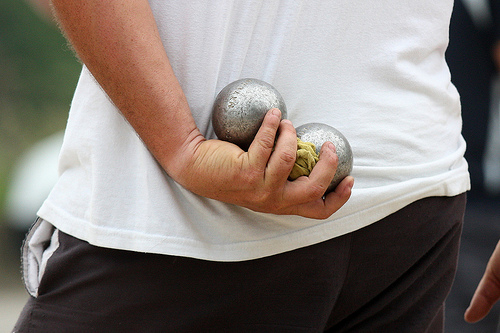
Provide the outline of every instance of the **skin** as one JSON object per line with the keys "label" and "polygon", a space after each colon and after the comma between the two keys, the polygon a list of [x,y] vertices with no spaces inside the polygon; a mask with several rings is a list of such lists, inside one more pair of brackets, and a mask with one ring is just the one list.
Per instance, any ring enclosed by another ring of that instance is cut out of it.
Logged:
{"label": "skin", "polygon": [[472,298],[470,306],[466,311],[464,317],[467,322],[472,323],[478,322],[486,316],[494,305],[500,298],[500,241],[499,241],[489,261],[484,274]]}
{"label": "skin", "polygon": [[500,71],[500,41],[496,41],[493,45],[492,50],[492,55],[494,63],[496,67],[497,71]]}
{"label": "skin", "polygon": [[[469,306],[464,315],[464,320],[470,323],[475,323],[485,318],[493,306],[500,298],[500,241],[499,241],[488,263],[484,274],[472,298]],[[498,41],[493,45],[492,52],[493,60],[496,66],[497,70],[500,70],[500,41]]]}
{"label": "skin", "polygon": [[[280,121],[280,110],[274,109],[269,111],[255,139],[247,152],[230,143],[218,140],[206,140],[198,129],[192,116],[185,96],[175,76],[160,38],[155,21],[147,0],[91,0],[87,1],[55,0],[51,2],[59,24],[80,59],[88,68],[170,177],[189,190],[202,196],[245,207],[255,211],[278,214],[290,214],[319,219],[328,218],[349,199],[354,181],[353,177],[346,177],[336,190],[323,198],[323,194],[334,175],[338,160],[334,146],[330,143],[323,145],[320,160],[309,177],[302,177],[292,182],[287,180],[294,163],[296,154],[296,135],[294,127],[289,120]],[[279,135],[273,152],[274,140],[279,130]]]}
{"label": "skin", "polygon": [[[96,62],[100,59],[95,59],[103,52],[109,56],[109,52],[106,52],[100,48],[101,53],[91,54],[84,51],[84,47],[97,41],[113,38],[115,32],[123,38],[127,38],[125,33],[131,28],[123,26],[122,29],[108,30],[105,23],[100,30],[97,24],[102,24],[103,17],[98,17],[92,14],[92,9],[97,9],[98,6],[105,6],[110,11],[114,13],[116,6],[121,6],[122,10],[117,11],[113,18],[117,23],[123,18],[126,13],[131,11],[135,6],[139,6],[142,14],[141,16],[147,23],[147,27],[139,35],[146,36],[147,32],[153,33],[150,37],[154,39],[150,43],[158,44],[159,38],[154,23],[151,21],[152,17],[143,1],[135,2],[127,8],[118,2],[109,3],[109,8],[106,4],[74,4],[64,1],[54,1],[54,9],[63,30],[72,42],[79,56],[83,59],[94,58],[92,63]],[[250,189],[252,189],[252,184],[256,182],[254,189],[263,184],[266,185],[266,172],[279,179],[280,170],[275,170],[275,165],[280,163],[274,161],[280,157],[273,156],[273,163],[271,164],[271,155],[276,155],[276,153],[270,153],[269,150],[270,143],[274,138],[276,126],[286,134],[288,138],[293,131],[286,120],[279,124],[277,110],[273,110],[266,118],[261,130],[248,153],[240,151],[226,143],[221,142],[205,144],[206,146],[211,145],[210,149],[204,150],[205,157],[199,162],[195,162],[197,169],[202,169],[206,160],[213,160],[208,164],[214,167],[218,164],[217,159],[220,155],[223,155],[223,160],[232,171],[237,171],[236,167],[240,169],[245,175],[245,169],[249,168],[254,171],[248,177]],[[466,311],[464,315],[465,320],[470,323],[478,322],[486,316],[494,305],[500,298],[500,240],[489,261],[485,272],[474,294],[469,307]],[[145,116],[145,120],[135,119],[138,124],[138,129],[144,129],[141,136],[145,142],[151,142],[153,148],[158,159],[162,161],[170,159],[164,155],[168,153],[161,150],[162,140],[170,140],[163,134],[152,129],[152,132],[148,132],[148,128],[153,126],[143,124],[155,114],[143,106],[139,105],[135,105],[135,113],[128,109],[133,107],[134,101],[126,102],[124,96],[131,91],[125,83],[125,88],[120,88],[119,82],[123,83],[119,76],[116,78],[116,71],[120,66],[114,66],[115,73],[111,75],[118,80],[115,84],[111,83],[105,84],[112,89],[108,93],[113,93],[113,101],[118,105],[124,105],[121,110],[129,121],[139,117],[142,112]],[[188,107],[184,97],[176,80],[164,53],[157,46],[155,49],[158,54],[164,60],[159,60],[163,65],[162,71],[174,84],[169,91],[167,85],[167,81],[157,83],[163,90],[172,92],[174,105],[181,105],[183,108],[182,116],[189,117],[189,127],[193,132],[182,139],[189,141],[193,139],[192,143],[186,142],[187,147],[199,147],[203,142],[207,142],[197,130],[192,119],[187,111]],[[348,199],[353,182],[352,177],[348,177],[339,186],[336,191],[328,196],[328,202],[321,203],[318,199],[314,200],[314,205],[321,208],[323,216],[328,216],[340,207]],[[29,2],[44,13],[48,18],[50,15],[49,0],[30,0]],[[328,168],[328,163],[332,164],[337,159],[331,151],[335,149],[331,147],[326,151],[322,151],[322,166],[326,164],[323,168]],[[498,69],[500,69],[500,41],[493,46],[493,59]],[[95,76],[100,76],[97,72],[106,66],[107,58],[93,65],[91,70]],[[301,204],[283,210],[295,211],[297,214],[306,216],[312,214],[306,212]],[[287,169],[292,153],[288,150],[283,155],[281,164]],[[216,190],[213,197],[226,202],[231,202],[231,200],[224,200],[224,196],[220,193],[228,189],[221,187]],[[93,37],[80,34],[77,31],[83,26],[87,29],[91,29],[93,33],[98,35]],[[80,21],[85,16],[90,17],[94,16],[94,24],[86,24]],[[137,54],[133,52],[128,59],[122,59],[126,64],[128,61],[135,62],[141,62],[136,57],[134,60],[134,53],[137,57]],[[282,134],[279,139],[279,145],[280,151],[285,150],[281,146],[287,143]],[[293,186],[287,182],[284,186],[282,180],[279,192],[284,195],[285,187]],[[163,113],[161,119],[165,117],[161,123],[166,126],[171,117]],[[72,15],[75,11],[82,8],[86,8],[86,12],[79,15]],[[135,40],[136,46],[130,45],[132,50],[140,49],[140,44]],[[314,179],[300,179],[300,182],[310,183],[314,183]],[[102,29],[106,29],[108,35],[102,36],[98,36]],[[319,171],[315,168],[315,177],[320,178]],[[160,99],[151,103],[152,104],[158,103],[163,106]],[[254,210],[266,211],[261,206]],[[237,161],[232,161],[230,155],[234,156]],[[234,191],[229,192],[236,194],[242,190]],[[174,130],[173,126],[168,126],[169,130]],[[210,150],[215,154],[211,156],[205,154],[210,154]],[[313,186],[324,186],[324,183],[319,185],[311,184]],[[166,107],[163,111],[167,112],[170,108]],[[176,102],[175,95],[181,100]],[[115,48],[119,48],[119,43],[116,43]],[[187,178],[192,180],[196,175]],[[247,207],[254,206],[253,204],[248,204]],[[129,41],[133,41],[132,34]],[[135,99],[137,104],[141,100]],[[304,184],[297,184],[298,188]],[[171,176],[171,172],[165,169]],[[131,114],[130,119],[127,114]],[[227,152],[222,151],[227,148]],[[276,203],[274,207],[279,207]],[[98,80],[101,84],[105,83]],[[148,42],[144,39],[142,42]],[[305,213],[299,214],[299,211]],[[150,138],[148,134],[152,134]],[[255,174],[256,179],[253,178]]]}

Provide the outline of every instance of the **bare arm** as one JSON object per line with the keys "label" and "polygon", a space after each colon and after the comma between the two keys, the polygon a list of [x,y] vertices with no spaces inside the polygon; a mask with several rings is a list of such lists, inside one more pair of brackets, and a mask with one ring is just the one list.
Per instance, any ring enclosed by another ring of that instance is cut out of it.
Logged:
{"label": "bare arm", "polygon": [[[147,0],[91,0],[87,1],[53,0],[53,6],[60,25],[79,56],[161,165],[172,178],[186,188],[199,195],[242,206],[258,211],[280,214],[295,214],[315,218],[326,218],[340,208],[349,198],[353,180],[350,176],[322,201],[322,194],[332,178],[338,160],[333,148],[324,147],[321,158],[310,177],[304,177],[292,182],[286,180],[293,165],[296,147],[295,130],[289,121],[280,121],[279,112],[269,112],[261,128],[248,152],[244,152],[236,146],[219,140],[206,140],[196,126],[184,94],[174,74],[161,41],[154,18]],[[279,128],[280,134],[274,151],[272,151],[275,136]]]}

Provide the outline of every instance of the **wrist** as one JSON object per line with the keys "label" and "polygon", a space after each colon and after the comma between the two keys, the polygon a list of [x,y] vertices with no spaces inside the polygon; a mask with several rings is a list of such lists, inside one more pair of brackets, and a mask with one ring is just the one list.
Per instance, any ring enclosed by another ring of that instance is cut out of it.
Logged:
{"label": "wrist", "polygon": [[185,136],[183,140],[166,144],[169,145],[168,149],[163,149],[156,157],[162,167],[169,176],[178,183],[189,189],[190,178],[193,178],[193,170],[196,165],[197,154],[198,148],[203,142],[207,141],[198,129],[199,128],[195,128]]}

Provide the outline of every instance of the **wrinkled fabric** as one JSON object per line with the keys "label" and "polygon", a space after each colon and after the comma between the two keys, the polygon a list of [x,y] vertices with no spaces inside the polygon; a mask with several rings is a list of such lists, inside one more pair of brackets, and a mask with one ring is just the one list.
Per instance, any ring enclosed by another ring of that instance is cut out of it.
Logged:
{"label": "wrinkled fabric", "polygon": [[172,1],[150,0],[161,38],[174,72],[184,92],[197,126],[207,139],[216,139],[211,122],[211,111],[216,94],[231,81],[250,77],[266,81],[279,91],[286,103],[288,120],[296,127],[311,122],[319,122],[335,127],[350,139],[354,161],[352,175],[356,181],[349,201],[330,217],[323,220],[263,213],[200,196],[183,187],[166,173],[87,68],[83,68],[71,106],[59,163],[60,179],[37,214],[62,231],[98,246],[219,261],[240,261],[265,257],[321,242],[365,227],[422,198],[433,196],[454,196],[469,189],[469,176],[464,158],[465,142],[461,136],[460,97],[451,82],[444,56],[448,41],[453,0],[318,1],[314,0],[280,1]]}
{"label": "wrinkled fabric", "polygon": [[319,157],[316,152],[316,148],[314,144],[309,142],[305,142],[298,138],[297,139],[297,155],[295,163],[293,168],[289,176],[289,180],[294,180],[302,176],[309,176],[309,175],[319,159]]}

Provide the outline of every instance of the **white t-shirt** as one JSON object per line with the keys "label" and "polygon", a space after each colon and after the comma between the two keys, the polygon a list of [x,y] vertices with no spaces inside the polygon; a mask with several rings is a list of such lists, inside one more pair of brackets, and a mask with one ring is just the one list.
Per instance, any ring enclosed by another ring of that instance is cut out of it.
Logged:
{"label": "white t-shirt", "polygon": [[297,126],[310,122],[321,122],[337,128],[348,138],[353,149],[355,186],[347,204],[327,220],[257,213],[244,208],[201,197],[179,186],[160,167],[84,66],[74,97],[60,159],[60,179],[38,214],[62,231],[99,246],[145,252],[185,256],[218,261],[240,261],[267,256],[324,241],[364,227],[423,197],[457,195],[469,189],[467,165],[463,158],[465,144],[462,138],[459,96],[450,81],[450,76],[444,57],[448,39],[448,24],[453,4],[453,0],[385,0],[372,2],[360,0],[312,1],[151,1],[165,48],[183,88],[198,126],[207,138],[215,138],[210,122],[211,107],[217,93],[227,84],[237,79],[251,77],[267,81],[279,90],[287,105],[289,119]]}

